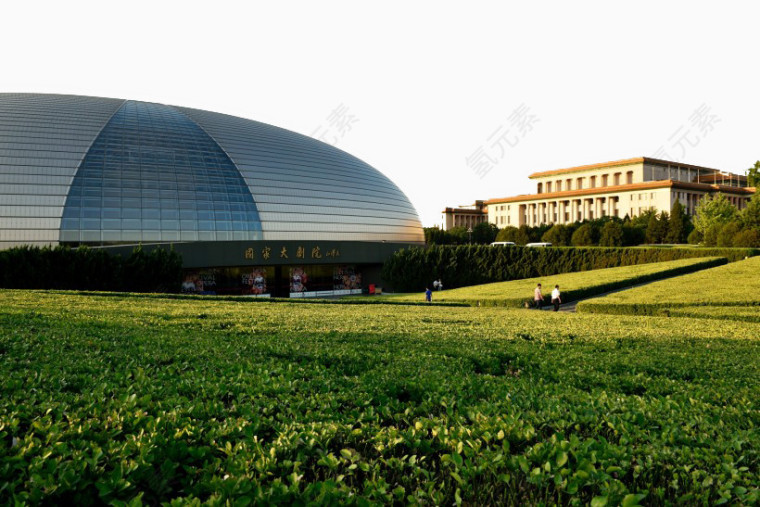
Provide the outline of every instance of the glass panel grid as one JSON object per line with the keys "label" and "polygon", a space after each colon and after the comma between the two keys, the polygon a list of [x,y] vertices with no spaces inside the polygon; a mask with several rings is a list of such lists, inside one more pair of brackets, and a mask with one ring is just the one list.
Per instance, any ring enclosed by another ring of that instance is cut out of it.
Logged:
{"label": "glass panel grid", "polygon": [[[261,239],[261,224],[258,212],[249,188],[233,163],[216,143],[195,123],[182,113],[168,106],[132,101],[127,101],[114,115],[100,134],[84,158],[74,179],[64,212],[63,231],[79,226],[88,230],[117,231],[123,229],[152,231],[137,240],[175,241],[179,238],[209,237],[209,233],[220,239],[216,231],[240,230],[241,222],[235,222],[228,211],[232,202],[245,213],[247,220],[241,224],[245,239]],[[209,209],[220,210],[209,214]]]}

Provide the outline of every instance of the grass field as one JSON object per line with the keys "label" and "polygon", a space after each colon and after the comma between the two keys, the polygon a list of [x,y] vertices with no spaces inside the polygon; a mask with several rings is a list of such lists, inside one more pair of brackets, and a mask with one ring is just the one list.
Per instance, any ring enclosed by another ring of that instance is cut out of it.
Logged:
{"label": "grass field", "polygon": [[593,505],[755,503],[760,499],[760,323],[701,319],[569,314],[498,308],[289,303],[0,291],[0,502],[72,504],[197,500],[215,503],[391,503],[589,503]]}
{"label": "grass field", "polygon": [[659,281],[645,286],[578,303],[578,311],[589,313],[690,316],[718,319],[727,319],[760,321],[760,257],[753,257],[748,259],[668,280]]}
{"label": "grass field", "polygon": [[[434,292],[433,302],[450,302],[466,303],[476,306],[498,306],[521,307],[525,301],[533,300],[533,291],[538,283],[542,283],[544,295],[548,304],[551,291],[556,284],[560,285],[563,302],[568,302],[602,293],[619,288],[703,269],[726,263],[725,259],[717,258],[693,258],[672,261],[602,269],[493,283]],[[419,293],[407,294],[383,295],[385,301],[424,301],[423,291]]]}

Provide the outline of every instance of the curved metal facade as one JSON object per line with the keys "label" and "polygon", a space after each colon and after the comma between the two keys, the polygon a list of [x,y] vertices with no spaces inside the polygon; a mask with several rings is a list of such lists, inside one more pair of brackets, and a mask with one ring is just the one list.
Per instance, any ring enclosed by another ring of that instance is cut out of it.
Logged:
{"label": "curved metal facade", "polygon": [[423,233],[417,214],[405,195],[386,176],[349,154],[311,138],[262,123],[206,111],[133,101],[87,97],[29,94],[0,94],[0,248],[23,244],[47,244],[66,243],[109,244],[147,242],[250,240],[321,240],[423,242]]}

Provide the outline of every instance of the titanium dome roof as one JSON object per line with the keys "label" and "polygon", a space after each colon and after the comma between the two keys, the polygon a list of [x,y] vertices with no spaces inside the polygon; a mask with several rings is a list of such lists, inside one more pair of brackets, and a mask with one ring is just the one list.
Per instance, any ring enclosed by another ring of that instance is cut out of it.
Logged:
{"label": "titanium dome roof", "polygon": [[368,164],[330,145],[284,129],[246,119],[201,110],[126,100],[75,96],[28,94],[0,94],[0,249],[21,244],[106,243],[247,240],[349,240],[423,243],[422,229],[414,207],[394,183]]}

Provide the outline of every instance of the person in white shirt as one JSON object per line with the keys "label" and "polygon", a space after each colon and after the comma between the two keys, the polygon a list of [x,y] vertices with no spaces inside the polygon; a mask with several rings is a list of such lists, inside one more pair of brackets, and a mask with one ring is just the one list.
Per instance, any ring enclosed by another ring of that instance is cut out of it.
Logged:
{"label": "person in white shirt", "polygon": [[439,284],[438,280],[434,280],[433,284],[433,288],[434,290],[438,290],[439,286]]}
{"label": "person in white shirt", "polygon": [[551,295],[551,301],[554,306],[554,310],[555,312],[559,310],[559,307],[561,303],[561,299],[560,294],[559,285],[555,285],[555,287],[552,292]]}

